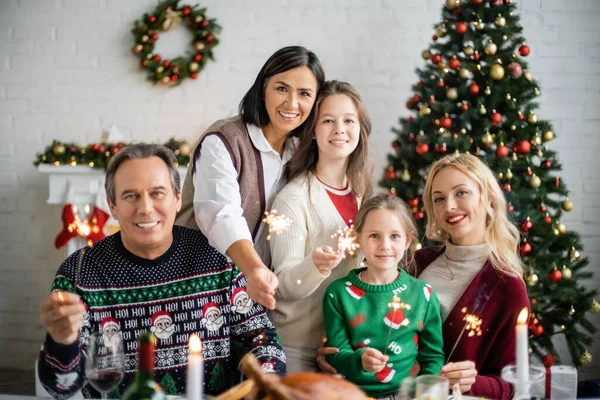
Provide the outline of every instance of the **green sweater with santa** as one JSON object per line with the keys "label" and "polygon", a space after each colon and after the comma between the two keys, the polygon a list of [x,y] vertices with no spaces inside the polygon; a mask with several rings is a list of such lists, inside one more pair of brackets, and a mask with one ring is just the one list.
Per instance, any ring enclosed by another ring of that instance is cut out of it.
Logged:
{"label": "green sweater with santa", "polygon": [[[338,353],[327,356],[328,362],[349,380],[355,383],[370,396],[377,397],[397,393],[400,383],[404,378],[421,374],[439,374],[444,361],[442,326],[439,301],[432,287],[400,270],[398,278],[392,283],[381,285],[373,285],[363,282],[358,275],[367,268],[354,269],[344,278],[335,281],[328,287],[323,300],[323,308],[328,345],[339,349]],[[386,367],[377,373],[363,371],[361,357],[367,347],[374,348],[389,356]]]}

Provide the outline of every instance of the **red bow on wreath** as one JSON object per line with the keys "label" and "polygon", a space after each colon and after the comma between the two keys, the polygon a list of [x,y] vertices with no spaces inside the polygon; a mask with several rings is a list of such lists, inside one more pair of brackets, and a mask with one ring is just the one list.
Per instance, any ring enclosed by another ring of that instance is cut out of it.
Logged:
{"label": "red bow on wreath", "polygon": [[71,204],[66,204],[63,208],[62,217],[63,225],[63,229],[57,236],[55,240],[55,246],[57,249],[63,246],[74,237],[79,236],[87,239],[88,245],[90,245],[105,237],[103,230],[105,224],[109,218],[109,214],[96,205],[88,219],[81,221],[77,211],[77,207]]}

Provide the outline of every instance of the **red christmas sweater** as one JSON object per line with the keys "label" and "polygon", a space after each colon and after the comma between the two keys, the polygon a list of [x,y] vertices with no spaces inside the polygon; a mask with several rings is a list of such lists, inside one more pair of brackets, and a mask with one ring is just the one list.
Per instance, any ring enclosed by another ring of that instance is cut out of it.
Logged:
{"label": "red christmas sweater", "polygon": [[[329,346],[339,348],[339,353],[327,356],[328,362],[349,380],[356,384],[370,396],[379,397],[397,393],[400,383],[404,378],[421,374],[439,374],[444,361],[439,300],[434,290],[422,281],[412,277],[402,270],[394,282],[383,285],[370,285],[359,279],[358,274],[367,268],[354,269],[344,278],[335,281],[327,288],[323,301],[324,320]],[[389,356],[387,366],[378,373],[367,372],[362,369],[361,355],[367,347],[372,347]],[[388,305],[394,300],[394,295],[399,297],[400,308],[395,310]]]}

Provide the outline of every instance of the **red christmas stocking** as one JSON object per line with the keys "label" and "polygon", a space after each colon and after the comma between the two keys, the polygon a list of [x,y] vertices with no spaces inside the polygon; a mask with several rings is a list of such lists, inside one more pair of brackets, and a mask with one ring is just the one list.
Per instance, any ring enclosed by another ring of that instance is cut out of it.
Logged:
{"label": "red christmas stocking", "polygon": [[73,210],[73,206],[70,204],[66,204],[63,208],[62,217],[63,225],[63,229],[57,236],[55,240],[55,247],[58,249],[65,245],[67,242],[78,234],[77,227],[74,223],[75,222],[75,218]]}
{"label": "red christmas stocking", "polygon": [[109,218],[109,214],[97,206],[95,206],[90,219],[90,232],[87,238],[94,243],[104,238],[105,236],[103,229],[105,224]]}

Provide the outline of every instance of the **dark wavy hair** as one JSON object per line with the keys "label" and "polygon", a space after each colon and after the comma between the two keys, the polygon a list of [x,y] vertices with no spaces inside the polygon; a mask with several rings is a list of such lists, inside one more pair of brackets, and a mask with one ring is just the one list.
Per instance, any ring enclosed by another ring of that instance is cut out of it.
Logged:
{"label": "dark wavy hair", "polygon": [[295,152],[288,164],[287,175],[289,181],[307,171],[314,173],[318,159],[318,148],[317,141],[313,140],[318,119],[320,106],[327,97],[334,95],[345,95],[352,100],[357,110],[360,127],[360,133],[358,145],[349,157],[347,166],[346,175],[351,184],[353,193],[357,196],[366,199],[370,197],[373,191],[371,177],[372,168],[369,157],[368,141],[371,131],[371,122],[360,96],[354,87],[347,82],[332,80],[326,82],[321,92],[305,125],[305,129],[300,138]]}
{"label": "dark wavy hair", "polygon": [[[259,72],[254,83],[242,99],[239,106],[239,113],[244,123],[250,123],[260,127],[267,125],[271,121],[265,106],[264,95],[264,90],[270,77],[287,71],[296,68],[305,66],[309,68],[317,80],[317,95],[323,86],[325,81],[325,73],[320,61],[314,53],[301,46],[288,46],[278,50],[268,59]],[[301,132],[305,124],[302,124],[292,132],[296,135]]]}

